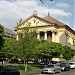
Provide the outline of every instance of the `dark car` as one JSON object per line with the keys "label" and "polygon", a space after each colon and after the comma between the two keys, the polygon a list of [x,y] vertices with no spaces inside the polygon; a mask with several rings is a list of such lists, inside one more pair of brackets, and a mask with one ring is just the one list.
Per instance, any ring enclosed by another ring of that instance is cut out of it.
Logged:
{"label": "dark car", "polygon": [[61,70],[64,71],[69,71],[70,69],[70,64],[65,62],[61,63],[60,64]]}
{"label": "dark car", "polygon": [[14,66],[0,66],[0,75],[20,75],[20,73],[18,69]]}
{"label": "dark car", "polygon": [[41,65],[48,65],[49,63],[49,62],[45,60],[38,63]]}

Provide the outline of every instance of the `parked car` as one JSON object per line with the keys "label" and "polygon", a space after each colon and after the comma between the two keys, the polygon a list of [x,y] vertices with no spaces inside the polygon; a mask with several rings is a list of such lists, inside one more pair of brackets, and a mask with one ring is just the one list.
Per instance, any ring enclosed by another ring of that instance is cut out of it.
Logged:
{"label": "parked car", "polygon": [[49,62],[53,64],[60,63],[58,61],[51,61]]}
{"label": "parked car", "polygon": [[69,65],[70,63],[70,68],[75,69],[75,62],[70,62]]}
{"label": "parked car", "polygon": [[24,64],[24,61],[22,60],[17,62],[19,63],[17,64]]}
{"label": "parked car", "polygon": [[59,65],[55,64],[49,64],[51,65],[47,65],[44,69],[43,67],[42,73],[50,73],[55,74],[57,72],[61,72],[61,67]]}
{"label": "parked car", "polygon": [[29,60],[28,62],[29,64],[33,64],[35,63],[31,60]]}
{"label": "parked car", "polygon": [[0,75],[20,75],[20,73],[18,69],[14,66],[2,66],[1,64],[0,69]]}
{"label": "parked car", "polygon": [[61,70],[64,71],[69,71],[70,69],[70,64],[66,62],[61,62],[63,63],[60,63]]}
{"label": "parked car", "polygon": [[39,62],[40,65],[48,65],[50,63],[46,60]]}

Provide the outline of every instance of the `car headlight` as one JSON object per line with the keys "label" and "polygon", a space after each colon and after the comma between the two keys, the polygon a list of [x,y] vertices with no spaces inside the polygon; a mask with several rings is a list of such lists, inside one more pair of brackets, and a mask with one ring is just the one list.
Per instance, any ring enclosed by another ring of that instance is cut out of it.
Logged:
{"label": "car headlight", "polygon": [[62,67],[62,70],[66,69],[64,68],[66,67]]}

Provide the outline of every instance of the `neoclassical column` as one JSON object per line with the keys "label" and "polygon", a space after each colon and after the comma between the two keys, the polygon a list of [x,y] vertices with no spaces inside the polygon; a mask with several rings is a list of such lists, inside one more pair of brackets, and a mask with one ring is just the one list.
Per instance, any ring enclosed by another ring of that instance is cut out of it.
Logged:
{"label": "neoclassical column", "polygon": [[16,39],[18,42],[19,39],[18,34],[16,34]]}
{"label": "neoclassical column", "polygon": [[47,40],[47,32],[44,32],[44,40]]}
{"label": "neoclassical column", "polygon": [[71,47],[73,50],[73,39],[70,35],[70,39]]}
{"label": "neoclassical column", "polygon": [[38,32],[37,35],[37,39],[40,39],[40,32]]}
{"label": "neoclassical column", "polygon": [[56,40],[55,35],[55,31],[52,31],[52,42],[55,42],[55,38]]}

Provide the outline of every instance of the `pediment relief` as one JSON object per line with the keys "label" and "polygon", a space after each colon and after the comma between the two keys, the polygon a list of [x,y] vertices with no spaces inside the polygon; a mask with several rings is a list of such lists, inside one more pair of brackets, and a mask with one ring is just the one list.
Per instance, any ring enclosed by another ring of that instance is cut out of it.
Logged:
{"label": "pediment relief", "polygon": [[22,24],[18,26],[20,27],[17,28],[22,28],[26,26],[26,25],[30,25],[30,27],[39,26],[47,25],[51,24],[51,23],[44,20],[43,18],[41,19],[34,16],[33,16],[29,18]]}

